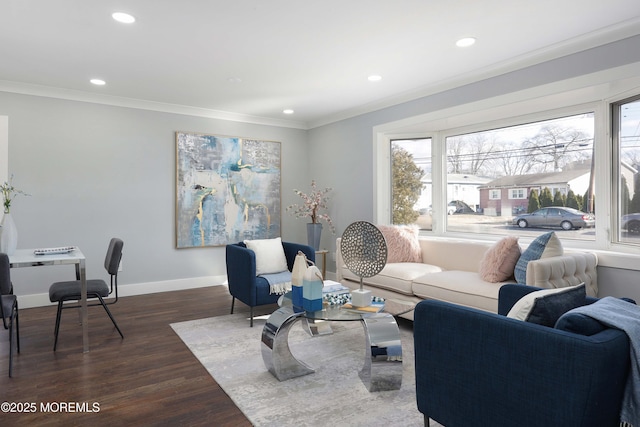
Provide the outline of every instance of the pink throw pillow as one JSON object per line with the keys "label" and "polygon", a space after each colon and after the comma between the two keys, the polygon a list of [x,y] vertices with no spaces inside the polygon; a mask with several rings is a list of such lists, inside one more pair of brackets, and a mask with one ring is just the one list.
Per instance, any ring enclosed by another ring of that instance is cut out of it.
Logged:
{"label": "pink throw pillow", "polygon": [[387,247],[387,263],[413,262],[418,263],[422,262],[421,248],[418,240],[419,228],[411,226],[391,226],[379,225],[378,228],[382,233],[386,241]]}
{"label": "pink throw pillow", "polygon": [[518,237],[509,236],[502,239],[492,246],[485,254],[479,266],[479,273],[482,279],[489,282],[500,282],[505,281],[513,277],[515,266],[521,254],[521,250],[518,244]]}

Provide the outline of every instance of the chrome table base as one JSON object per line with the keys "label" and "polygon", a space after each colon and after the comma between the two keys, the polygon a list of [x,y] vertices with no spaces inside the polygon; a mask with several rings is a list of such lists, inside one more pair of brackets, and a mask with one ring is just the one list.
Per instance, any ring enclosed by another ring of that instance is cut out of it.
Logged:
{"label": "chrome table base", "polygon": [[365,360],[364,365],[359,375],[364,384],[370,392],[401,389],[402,379],[402,349],[399,330],[396,320],[390,313],[378,313],[363,318],[362,321],[365,333]]}
{"label": "chrome table base", "polygon": [[[370,392],[400,389],[402,381],[402,349],[399,330],[397,323],[393,316],[387,313],[379,313],[364,316],[360,319],[365,333],[365,356],[364,365],[358,375]],[[268,319],[263,329],[261,350],[264,363],[267,368],[279,381],[283,381],[316,372],[311,367],[295,358],[290,350],[288,341],[290,329],[296,321],[301,320],[305,321],[312,320],[304,317],[305,312],[295,312],[291,306],[284,306],[275,311]],[[316,325],[320,324],[323,331],[330,327],[328,322],[319,323],[315,321],[307,324],[307,332],[313,332]]]}
{"label": "chrome table base", "polygon": [[278,309],[269,317],[263,329],[262,336],[262,343],[261,347],[263,360],[267,368],[279,381],[283,381],[315,372],[314,370],[304,363],[297,360],[291,353],[288,342],[288,338],[291,327],[296,321],[300,319],[304,312],[294,312],[292,306],[286,306]]}

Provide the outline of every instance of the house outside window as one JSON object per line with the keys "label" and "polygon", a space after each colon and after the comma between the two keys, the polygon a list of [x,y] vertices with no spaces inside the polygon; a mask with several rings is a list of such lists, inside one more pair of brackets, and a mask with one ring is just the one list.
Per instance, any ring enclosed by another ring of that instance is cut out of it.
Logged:
{"label": "house outside window", "polygon": [[489,199],[492,200],[500,200],[501,198],[501,190],[497,189],[491,189],[493,190],[489,190]]}

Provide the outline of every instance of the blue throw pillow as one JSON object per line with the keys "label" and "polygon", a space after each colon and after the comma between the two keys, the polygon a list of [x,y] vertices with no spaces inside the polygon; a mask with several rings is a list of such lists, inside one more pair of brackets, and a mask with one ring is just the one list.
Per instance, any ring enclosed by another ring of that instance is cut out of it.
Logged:
{"label": "blue throw pillow", "polygon": [[566,313],[566,315],[561,316],[555,325],[555,329],[557,329],[582,335],[589,336],[594,335],[606,329],[607,327],[595,319],[580,313]]}
{"label": "blue throw pillow", "polygon": [[526,284],[526,276],[527,266],[529,262],[543,258],[561,255],[563,254],[561,243],[554,232],[549,232],[536,238],[521,255],[516,264],[514,271],[514,276],[518,284]]}
{"label": "blue throw pillow", "polygon": [[546,289],[529,293],[519,300],[512,308],[506,316],[509,317],[550,327],[554,327],[559,318],[565,313],[575,308],[585,305],[586,301],[586,292],[584,283],[571,287],[551,289]]}

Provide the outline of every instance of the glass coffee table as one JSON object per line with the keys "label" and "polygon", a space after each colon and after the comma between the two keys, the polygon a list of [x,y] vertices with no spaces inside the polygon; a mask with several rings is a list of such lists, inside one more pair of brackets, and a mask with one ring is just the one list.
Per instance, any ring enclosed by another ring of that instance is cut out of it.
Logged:
{"label": "glass coffee table", "polygon": [[362,323],[365,336],[365,350],[364,365],[358,374],[369,392],[400,389],[402,380],[402,350],[400,332],[394,316],[409,312],[415,308],[398,301],[386,300],[378,312],[368,312],[345,308],[341,305],[323,305],[322,311],[308,312],[299,307],[294,307],[291,300],[291,294],[287,293],[279,299],[280,308],[270,315],[263,329],[261,343],[262,355],[265,366],[279,381],[283,381],[316,372],[313,368],[293,356],[289,347],[289,331],[297,321],[310,322],[302,325],[312,336],[331,333],[329,324],[319,328],[320,322],[347,321],[358,321]]}

